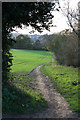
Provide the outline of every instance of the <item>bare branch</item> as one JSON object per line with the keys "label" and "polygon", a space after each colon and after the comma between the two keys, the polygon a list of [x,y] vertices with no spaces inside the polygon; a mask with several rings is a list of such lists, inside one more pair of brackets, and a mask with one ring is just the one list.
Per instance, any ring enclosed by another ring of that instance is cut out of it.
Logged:
{"label": "bare branch", "polygon": [[69,17],[70,16],[67,16],[69,24],[73,31],[74,32],[75,32],[77,36],[78,34],[78,33],[73,26],[71,21]]}
{"label": "bare branch", "polygon": [[[62,9],[60,5],[60,9],[62,13],[68,20],[68,25],[72,28],[73,32],[75,32],[78,36],[78,31],[77,33],[78,29],[78,24],[79,18],[77,12],[79,11],[76,9],[71,9],[70,5],[70,1],[69,2],[68,0]],[[76,30],[76,28],[77,28],[77,29]]]}

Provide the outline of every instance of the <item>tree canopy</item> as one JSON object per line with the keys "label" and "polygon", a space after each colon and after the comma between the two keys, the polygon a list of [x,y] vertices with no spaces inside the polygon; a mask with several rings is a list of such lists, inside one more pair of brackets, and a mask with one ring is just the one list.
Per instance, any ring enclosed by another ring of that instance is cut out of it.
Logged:
{"label": "tree canopy", "polygon": [[14,40],[11,38],[10,33],[11,32],[12,32],[14,27],[16,26],[21,28],[23,24],[27,26],[31,25],[34,28],[40,32],[44,28],[48,30],[49,30],[50,20],[51,18],[52,20],[53,16],[50,12],[53,8],[54,10],[55,3],[47,2],[3,2],[2,5],[2,15],[3,13],[2,19],[3,23],[2,21],[2,47],[3,51],[2,54],[3,64],[2,62],[3,66],[2,68],[3,76],[3,80],[5,81],[7,79],[9,71],[10,71],[10,67],[12,64],[12,55],[9,51],[11,47],[12,43]]}

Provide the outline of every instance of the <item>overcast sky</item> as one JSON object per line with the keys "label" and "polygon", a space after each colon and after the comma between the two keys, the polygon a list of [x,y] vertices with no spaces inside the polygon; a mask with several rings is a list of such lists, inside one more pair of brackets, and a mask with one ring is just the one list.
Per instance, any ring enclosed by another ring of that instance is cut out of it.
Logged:
{"label": "overcast sky", "polygon": [[[67,18],[61,12],[58,12],[58,11],[54,11],[52,13],[54,15],[54,18],[52,20],[53,21],[53,25],[55,26],[56,25],[56,27],[52,27],[50,28],[50,32],[48,32],[47,30],[44,30],[41,34],[53,34],[53,33],[56,33],[59,32],[63,30],[69,28],[68,24],[67,24],[68,21],[67,21]],[[30,26],[27,29],[26,28],[24,28],[24,26],[23,26],[23,29],[17,28],[17,29],[15,29],[18,32],[22,34],[30,34],[29,32],[32,30]],[[77,7],[77,4],[80,0],[69,0],[70,1],[70,7],[73,8],[73,9]],[[60,1],[60,4],[62,8],[64,7],[64,3],[65,3],[65,1],[67,1],[67,0],[59,0]],[[40,34],[40,33],[37,32],[37,31],[34,34]],[[33,33],[32,34],[33,34]]]}

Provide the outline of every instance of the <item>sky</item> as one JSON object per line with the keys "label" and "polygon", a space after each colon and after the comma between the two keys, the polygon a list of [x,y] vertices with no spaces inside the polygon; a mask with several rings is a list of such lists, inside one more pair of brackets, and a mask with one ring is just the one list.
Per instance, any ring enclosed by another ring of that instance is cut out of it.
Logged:
{"label": "sky", "polygon": [[[63,30],[70,28],[68,24],[67,25],[68,22],[67,17],[64,16],[61,11],[53,11],[52,13],[54,16],[53,20],[52,18],[53,24],[52,22],[53,26],[57,26],[56,27],[52,27],[50,28],[50,32],[46,30],[44,30],[41,34],[41,35],[46,34],[50,34],[57,33]],[[20,28],[15,28],[15,29],[18,33],[23,34],[30,34],[30,30],[31,32],[32,30],[31,26],[27,27],[27,30],[23,24],[23,28],[22,29]],[[70,4],[70,6],[73,10],[74,9],[77,7],[77,4],[80,0],[69,0]],[[63,9],[64,6],[66,6],[66,2],[64,2],[68,0],[59,0],[61,8]],[[40,33],[36,31],[35,32],[34,34],[39,34],[40,36]],[[13,32],[14,34],[15,32],[16,31]],[[32,32],[31,34],[33,34]]]}

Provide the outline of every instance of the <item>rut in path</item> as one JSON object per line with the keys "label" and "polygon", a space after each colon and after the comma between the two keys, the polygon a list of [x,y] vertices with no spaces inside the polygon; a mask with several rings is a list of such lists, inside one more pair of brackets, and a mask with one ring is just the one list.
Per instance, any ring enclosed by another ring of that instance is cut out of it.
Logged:
{"label": "rut in path", "polygon": [[39,66],[30,73],[30,76],[36,79],[37,79],[38,87],[46,100],[47,100],[48,104],[48,108],[44,111],[43,111],[40,113],[35,114],[33,117],[38,118],[57,118],[55,117],[59,118],[61,117],[64,118],[74,118],[75,116],[73,112],[69,109],[69,105],[63,97],[58,93],[56,91],[54,88],[53,83],[52,85],[49,81],[49,78],[48,77],[44,77],[41,75],[40,68],[42,65]]}

